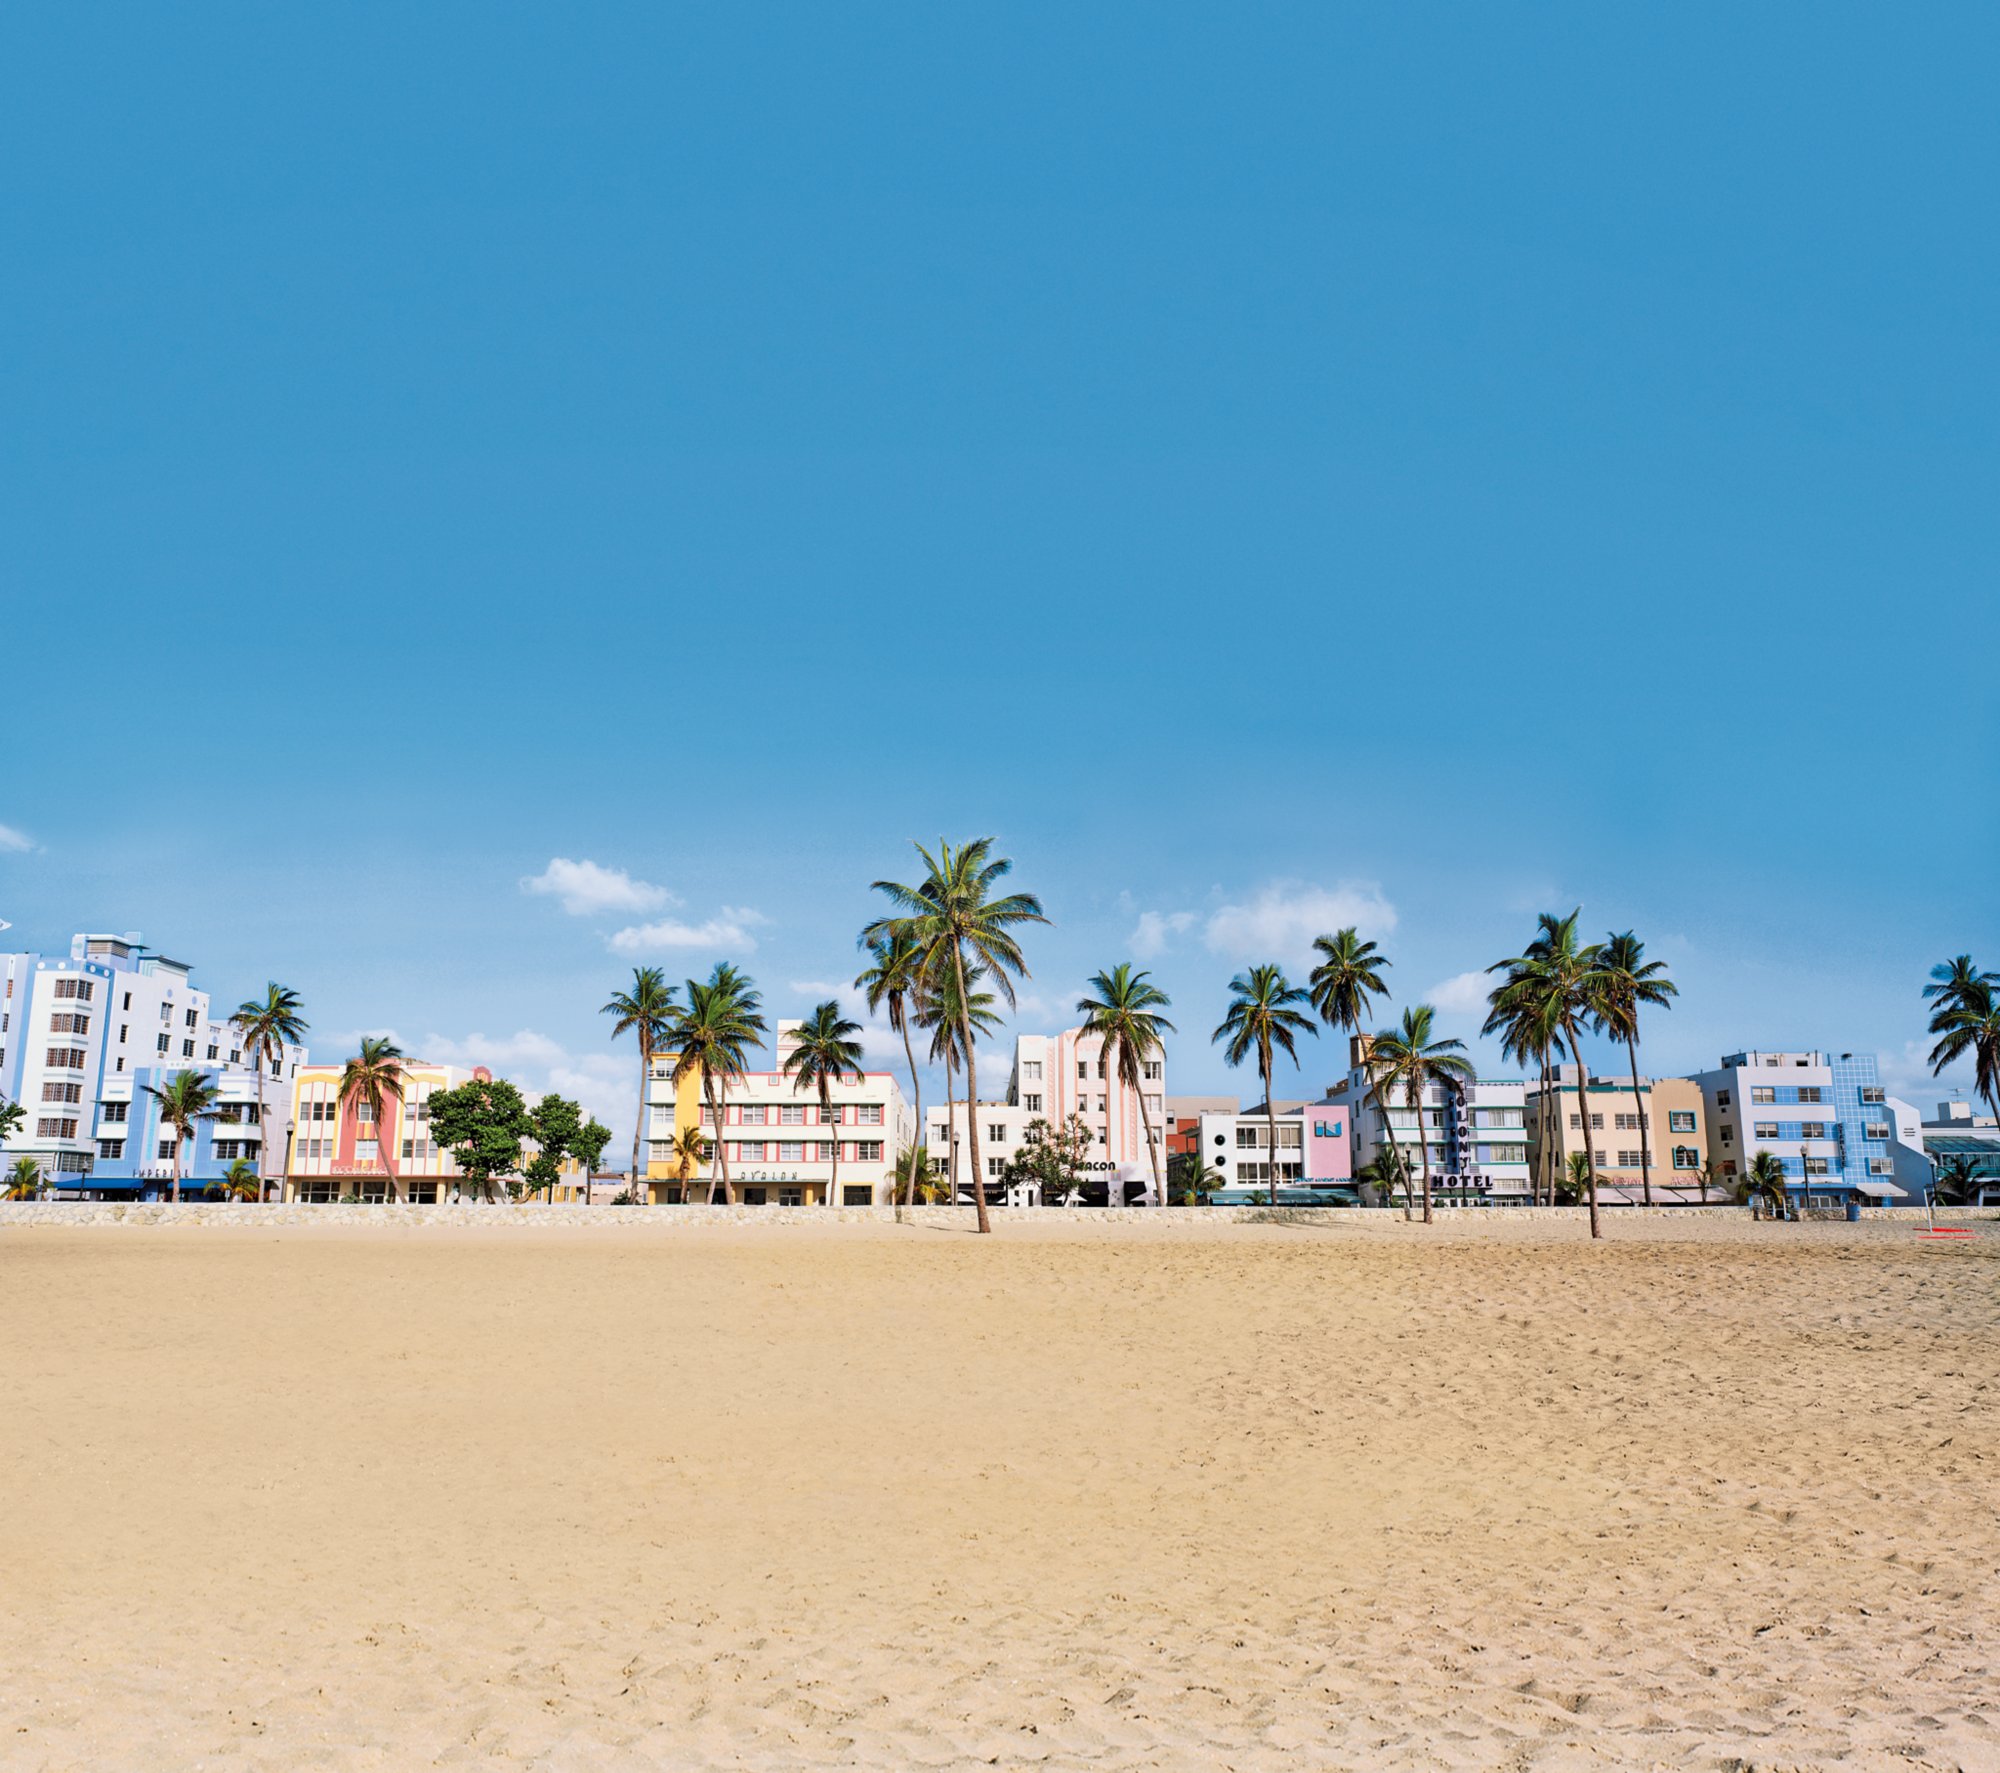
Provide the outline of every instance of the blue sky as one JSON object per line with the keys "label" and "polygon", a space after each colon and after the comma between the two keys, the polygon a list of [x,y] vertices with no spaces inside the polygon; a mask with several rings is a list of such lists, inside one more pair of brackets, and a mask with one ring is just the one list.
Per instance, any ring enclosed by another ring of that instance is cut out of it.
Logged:
{"label": "blue sky", "polygon": [[[14,20],[0,135],[9,161],[4,450],[0,908],[10,943],[61,946],[73,928],[140,929],[232,998],[275,976],[303,990],[326,1053],[364,1027],[621,1104],[630,1085],[594,1010],[636,958],[683,976],[738,958],[782,1014],[851,974],[871,878],[907,869],[909,838],[993,832],[1055,921],[1032,939],[1029,1026],[1056,1026],[1090,970],[1141,954],[1175,998],[1174,1088],[1230,1087],[1207,1039],[1237,965],[1299,958],[1315,926],[1357,914],[1457,1033],[1477,1030],[1464,975],[1518,948],[1542,907],[1645,935],[1684,993],[1650,1037],[1649,1065],[1685,1070],[1736,1044],[1877,1048],[1910,1087],[1924,969],[1961,948],[2000,964],[1995,575],[1997,16],[1989,7],[342,8],[52,9]],[[603,871],[566,896],[523,890],[559,858]]]}

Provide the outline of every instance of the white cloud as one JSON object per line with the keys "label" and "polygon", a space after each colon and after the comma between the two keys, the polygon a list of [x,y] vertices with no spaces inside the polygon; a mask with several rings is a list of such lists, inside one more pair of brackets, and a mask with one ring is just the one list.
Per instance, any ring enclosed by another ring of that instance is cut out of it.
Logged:
{"label": "white cloud", "polygon": [[1128,940],[1134,955],[1141,959],[1153,958],[1163,951],[1171,938],[1183,934],[1197,922],[1196,913],[1189,911],[1165,913],[1148,911],[1140,914],[1136,925]]}
{"label": "white cloud", "polygon": [[0,824],[0,852],[21,853],[30,852],[37,847],[31,838],[25,833],[14,827]]}
{"label": "white cloud", "polygon": [[1223,905],[1208,917],[1203,938],[1210,951],[1227,957],[1256,961],[1273,960],[1303,962],[1311,955],[1313,938],[1352,925],[1367,939],[1392,933],[1398,923],[1396,910],[1375,883],[1339,883],[1331,888],[1298,881],[1276,881],[1262,888],[1245,903]]}
{"label": "white cloud", "polygon": [[[531,1096],[553,1091],[578,1100],[587,1112],[612,1129],[614,1136],[605,1161],[619,1161],[622,1139],[627,1143],[638,1105],[636,1043],[626,1053],[574,1052],[544,1033],[523,1028],[510,1035],[496,1037],[474,1032],[459,1040],[436,1033],[427,1035],[417,1055],[428,1061],[466,1067],[483,1066],[515,1083]],[[629,1149],[624,1149],[624,1161],[629,1163]]]}
{"label": "white cloud", "polygon": [[849,996],[858,1000],[861,996],[850,983],[838,983],[822,980],[794,980],[788,982],[788,988],[796,996],[802,999],[810,998],[816,1002],[831,998],[840,998],[844,1002]]}
{"label": "white cloud", "polygon": [[1449,1014],[1471,1016],[1484,1014],[1488,1007],[1488,1000],[1494,981],[1481,971],[1468,971],[1433,985],[1425,999],[1438,1010]]}
{"label": "white cloud", "polygon": [[748,952],[758,945],[749,931],[770,921],[752,908],[723,906],[718,914],[697,924],[670,918],[620,929],[607,938],[607,945],[616,953],[632,955],[677,948],[732,948]]}
{"label": "white cloud", "polygon": [[524,893],[558,897],[567,914],[581,916],[614,912],[640,912],[660,909],[677,902],[668,889],[636,879],[622,869],[604,867],[590,860],[575,861],[556,856],[539,876],[525,877],[519,882]]}
{"label": "white cloud", "polygon": [[[1917,1106],[1926,1117],[1934,1112],[1936,1104],[1959,1094],[1970,1100],[1974,1098],[1974,1069],[1967,1059],[1947,1067],[1943,1075],[1933,1076],[1928,1057],[1932,1043],[1929,1039],[1907,1040],[1900,1051],[1883,1050],[1877,1059],[1886,1091]],[[1987,1112],[1982,1104],[1976,1112]]]}

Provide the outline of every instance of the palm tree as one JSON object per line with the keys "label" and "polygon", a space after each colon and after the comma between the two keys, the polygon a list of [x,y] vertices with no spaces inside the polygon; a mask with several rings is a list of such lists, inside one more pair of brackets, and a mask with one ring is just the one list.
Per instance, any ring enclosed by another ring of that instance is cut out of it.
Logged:
{"label": "palm tree", "polygon": [[[673,1014],[666,1036],[678,1053],[672,1076],[676,1086],[688,1074],[698,1074],[712,1125],[712,1145],[727,1205],[737,1204],[729,1173],[723,1114],[728,1079],[743,1075],[748,1054],[759,1045],[768,1025],[761,1013],[761,998],[750,980],[729,962],[717,963],[707,982],[686,981],[684,1006]],[[715,1173],[711,1173],[709,1200],[713,1203]]]}
{"label": "palm tree", "polygon": [[281,1063],[286,1048],[300,1045],[310,1025],[302,1015],[300,995],[290,988],[270,980],[264,998],[245,1000],[229,1019],[242,1041],[242,1047],[256,1071],[259,1135],[257,1174],[259,1178],[258,1199],[263,1197],[270,1138],[266,1121],[264,1089],[266,1070]]}
{"label": "palm tree", "polygon": [[1642,1199],[1651,1207],[1648,1104],[1640,1096],[1637,1051],[1639,1012],[1643,1006],[1668,1007],[1678,989],[1667,976],[1664,963],[1644,961],[1644,943],[1632,932],[1612,933],[1599,949],[1600,982],[1592,1020],[1597,1030],[1627,1045],[1641,1144]]}
{"label": "palm tree", "polygon": [[964,1022],[970,988],[967,974],[983,966],[1010,1007],[1017,1002],[1012,979],[1029,977],[1014,929],[1026,923],[1047,923],[1038,898],[1025,892],[993,897],[993,888],[1012,868],[1011,860],[992,855],[994,839],[987,836],[956,847],[940,840],[936,855],[913,843],[926,869],[924,880],[914,886],[881,879],[872,884],[897,907],[898,915],[878,920],[862,933],[865,941],[908,939],[918,950],[920,977],[935,985],[948,975],[955,983],[962,1026],[961,1054],[967,1067],[969,1144],[978,1232],[990,1233],[977,1115],[976,1055],[970,1025]]}
{"label": "palm tree", "polygon": [[825,1205],[837,1205],[840,1130],[830,1095],[833,1083],[862,1081],[862,1047],[854,1037],[862,1033],[860,1024],[843,1016],[838,1000],[828,1000],[817,1005],[809,1018],[793,1031],[791,1047],[780,1068],[792,1081],[795,1089],[813,1089],[818,1096],[822,1125],[832,1127],[832,1165]]}
{"label": "palm tree", "polygon": [[1933,1000],[1934,1011],[1947,1009],[1964,1002],[1984,988],[2000,987],[2000,975],[1979,969],[1969,954],[1961,954],[1930,969],[1931,983],[1923,987],[1923,997]]}
{"label": "palm tree", "polygon": [[1700,1197],[1703,1204],[1707,1204],[1710,1187],[1719,1180],[1718,1174],[1712,1162],[1704,1161],[1694,1170],[1694,1176],[1700,1191]]}
{"label": "palm tree", "polygon": [[[931,1030],[929,1061],[945,1065],[947,1092],[946,1138],[947,1150],[947,1180],[952,1198],[956,1198],[957,1164],[959,1144],[953,1132],[954,1076],[964,1064],[965,1045],[964,1025],[968,1025],[974,1041],[989,1036],[1000,1024],[995,994],[977,988],[985,973],[984,967],[975,967],[967,977],[972,989],[969,1000],[961,1009],[954,977],[945,976],[935,989],[924,985],[911,1012],[918,1027]],[[969,1124],[977,1104],[968,1102]]]}
{"label": "palm tree", "polygon": [[1224,1019],[1212,1034],[1212,1043],[1224,1043],[1225,1061],[1234,1068],[1254,1051],[1264,1086],[1268,1146],[1267,1197],[1269,1205],[1277,1205],[1277,1153],[1273,1091],[1273,1050],[1281,1046],[1297,1064],[1296,1038],[1300,1034],[1315,1035],[1316,1027],[1294,1006],[1309,1001],[1306,990],[1292,986],[1279,965],[1264,964],[1251,967],[1230,982],[1231,997]]}
{"label": "palm tree", "polygon": [[[1536,1098],[1537,1138],[1537,1171],[1532,1190],[1538,1205],[1544,1192],[1550,1205],[1554,1204],[1559,1141],[1551,1136],[1550,1120],[1552,1115],[1559,1133],[1562,1113],[1560,1091],[1556,1087],[1555,1066],[1560,1044],[1551,1000],[1543,994],[1495,992],[1489,999],[1490,1008],[1481,1032],[1500,1035],[1503,1056],[1538,1068],[1540,1086]],[[1587,1108],[1586,1092],[1579,1086],[1579,1106]]]}
{"label": "palm tree", "polygon": [[1568,1155],[1565,1166],[1565,1177],[1571,1193],[1580,1201],[1590,1196],[1595,1182],[1589,1159],[1579,1151]]}
{"label": "palm tree", "polygon": [[1121,1085],[1138,1096],[1147,1143],[1155,1197],[1161,1206],[1166,1204],[1165,1182],[1144,1091],[1144,1064],[1155,1053],[1163,1055],[1162,1033],[1175,1031],[1174,1025],[1158,1012],[1170,1006],[1170,999],[1150,982],[1150,974],[1120,962],[1109,973],[1099,972],[1088,983],[1089,994],[1078,1000],[1077,1009],[1082,1018],[1081,1033],[1100,1037],[1102,1058]]}
{"label": "palm tree", "polygon": [[[1580,909],[1561,919],[1550,913],[1540,914],[1538,932],[1523,955],[1489,966],[1488,972],[1505,972],[1507,978],[1488,996],[1492,1010],[1503,1017],[1525,1014],[1544,1024],[1557,1044],[1567,1044],[1578,1073],[1579,1101],[1587,1105],[1588,1072],[1579,1045],[1584,1024],[1596,1018],[1601,1000],[1600,952],[1596,946],[1579,946],[1577,931]],[[1588,1179],[1591,1237],[1602,1237],[1597,1190],[1598,1167],[1588,1111],[1580,1115]]]}
{"label": "palm tree", "polygon": [[1350,1037],[1358,1033],[1370,1013],[1370,999],[1390,995],[1381,975],[1394,964],[1380,955],[1374,942],[1360,940],[1357,928],[1350,926],[1331,936],[1317,936],[1312,946],[1323,958],[1309,973],[1308,988],[1314,1009],[1328,1026],[1347,1032]]}
{"label": "palm tree", "polygon": [[1790,1201],[1787,1180],[1782,1160],[1767,1150],[1760,1150],[1755,1155],[1737,1190],[1739,1200],[1749,1202],[1760,1196],[1767,1200],[1779,1217],[1789,1217]]}
{"label": "palm tree", "polygon": [[[913,1113],[919,1141],[924,1137],[920,1075],[914,1061],[910,1025],[914,1001],[918,992],[921,955],[914,942],[905,934],[861,942],[873,961],[854,981],[854,988],[863,992],[870,1014],[886,1008],[889,1026],[902,1037],[912,1084]],[[896,1204],[914,1199],[914,1185],[906,1192],[899,1167]]]}
{"label": "palm tree", "polygon": [[1928,1031],[1940,1037],[1929,1057],[1934,1076],[1967,1054],[1973,1058],[1975,1091],[1984,1097],[1996,1116],[2000,1118],[2000,995],[1994,988],[2000,980],[1990,975],[1976,978],[1948,999],[1941,997]]}
{"label": "palm tree", "polygon": [[677,1172],[685,1196],[686,1186],[691,1179],[696,1166],[710,1159],[709,1142],[704,1136],[699,1126],[691,1126],[678,1130],[671,1144],[671,1160]]}
{"label": "palm tree", "polygon": [[660,967],[634,967],[632,988],[615,992],[599,1013],[615,1016],[614,1038],[629,1032],[635,1034],[641,1057],[641,1084],[632,1155],[632,1192],[635,1199],[643,1198],[645,1168],[642,1163],[642,1143],[648,1112],[648,1096],[653,1058],[675,1009],[674,989],[666,983]]}
{"label": "palm tree", "polygon": [[24,1200],[34,1198],[39,1193],[42,1182],[42,1173],[36,1158],[24,1154],[16,1159],[4,1176],[4,1192],[0,1192],[0,1198]]}
{"label": "palm tree", "polygon": [[1388,1149],[1379,1151],[1356,1171],[1353,1179],[1357,1186],[1370,1188],[1391,1204],[1398,1185],[1404,1190],[1407,1217],[1411,1216],[1410,1200],[1411,1191],[1407,1167],[1401,1158],[1400,1147],[1392,1143]]}
{"label": "palm tree", "polygon": [[142,1086],[158,1103],[161,1122],[175,1130],[171,1202],[179,1203],[184,1150],[198,1123],[215,1118],[219,1092],[213,1080],[199,1071],[182,1070],[169,1075],[160,1087]]}
{"label": "palm tree", "polygon": [[1464,1055],[1464,1044],[1457,1039],[1433,1040],[1434,1009],[1427,1004],[1406,1009],[1399,1027],[1377,1032],[1370,1047],[1384,1084],[1401,1087],[1406,1106],[1415,1111],[1419,1136],[1424,1223],[1434,1222],[1428,1131],[1425,1121],[1424,1099],[1430,1085],[1470,1079],[1474,1070]]}
{"label": "palm tree", "polygon": [[366,1106],[368,1118],[376,1128],[378,1155],[388,1176],[394,1177],[390,1140],[382,1135],[386,1124],[385,1105],[391,1099],[401,1102],[404,1087],[403,1072],[406,1057],[401,1048],[386,1037],[362,1036],[357,1054],[346,1061],[339,1084],[338,1098],[343,1104],[352,1101],[358,1108]]}
{"label": "palm tree", "polygon": [[247,1160],[237,1158],[220,1178],[210,1184],[209,1192],[228,1199],[249,1200],[259,1198],[262,1191],[262,1180],[256,1166]]}
{"label": "palm tree", "polygon": [[915,1203],[920,1188],[926,1184],[929,1176],[927,1147],[923,1144],[914,1144],[899,1154],[893,1166],[895,1197],[898,1204]]}
{"label": "palm tree", "polygon": [[1978,1189],[1978,1180],[1973,1160],[1966,1155],[1945,1157],[1937,1166],[1933,1182],[1933,1195],[1941,1204],[1970,1205]]}

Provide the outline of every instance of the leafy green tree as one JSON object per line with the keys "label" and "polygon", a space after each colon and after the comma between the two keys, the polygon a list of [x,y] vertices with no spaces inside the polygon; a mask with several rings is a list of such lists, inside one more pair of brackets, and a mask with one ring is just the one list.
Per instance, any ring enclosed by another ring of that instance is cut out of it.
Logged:
{"label": "leafy green tree", "polygon": [[925,866],[925,877],[914,886],[881,879],[872,884],[895,905],[897,915],[874,922],[862,934],[866,942],[908,940],[918,949],[920,979],[938,989],[947,976],[954,983],[961,1022],[959,1051],[968,1071],[968,1126],[973,1196],[979,1233],[991,1232],[979,1140],[976,1053],[971,1026],[964,1019],[971,1003],[969,974],[982,967],[1011,1008],[1017,1001],[1012,980],[1029,976],[1015,930],[1027,923],[1047,923],[1038,898],[1022,892],[996,896],[994,889],[1012,869],[1011,860],[993,855],[993,838],[978,838],[956,848],[941,841],[935,855],[914,843]]}
{"label": "leafy green tree", "polygon": [[1194,1151],[1171,1153],[1167,1161],[1167,1185],[1169,1196],[1182,1205],[1206,1204],[1211,1194],[1224,1185],[1224,1179],[1199,1149]]}
{"label": "leafy green tree", "polygon": [[519,1176],[523,1167],[522,1143],[535,1137],[535,1123],[518,1088],[507,1080],[475,1078],[456,1088],[434,1091],[425,1102],[433,1137],[448,1150],[464,1181],[479,1194],[492,1195],[494,1177]]}
{"label": "leafy green tree", "polygon": [[523,1171],[523,1179],[530,1192],[544,1192],[552,1205],[554,1188],[559,1180],[562,1159],[573,1154],[575,1141],[582,1132],[583,1118],[580,1106],[575,1102],[552,1092],[542,1096],[528,1113],[532,1128],[529,1136],[539,1149]]}
{"label": "leafy green tree", "polygon": [[1598,1031],[1627,1045],[1635,1109],[1639,1123],[1643,1201],[1651,1207],[1650,1177],[1649,1108],[1640,1093],[1637,1050],[1640,1010],[1646,1006],[1668,1008],[1678,989],[1666,975],[1665,963],[1644,961],[1644,943],[1632,932],[1612,933],[1599,949],[1599,980],[1592,1020]]}
{"label": "leafy green tree", "polygon": [[1103,1061],[1120,1084],[1137,1096],[1147,1143],[1154,1198],[1165,1205],[1166,1192],[1158,1148],[1146,1102],[1143,1067],[1155,1055],[1164,1056],[1162,1035],[1176,1029],[1160,1012],[1171,1006],[1169,997],[1152,984],[1148,973],[1121,962],[1110,971],[1096,973],[1076,1007],[1082,1018],[1081,1033],[1099,1037]]}
{"label": "leafy green tree", "polygon": [[1591,1197],[1594,1187],[1594,1178],[1588,1157],[1583,1152],[1573,1152],[1567,1158],[1561,1184],[1569,1201],[1580,1204]]}
{"label": "leafy green tree", "polygon": [[[1091,1132],[1080,1115],[1073,1114],[1057,1125],[1039,1118],[1026,1123],[1021,1145],[1006,1167],[1003,1180],[1009,1185],[1038,1184],[1043,1204],[1058,1204],[1069,1190],[1081,1186],[1084,1165],[1091,1147]],[[1123,1202],[1107,1201],[1114,1206]]]}
{"label": "leafy green tree", "polygon": [[836,1082],[860,1082],[862,1077],[862,1049],[855,1037],[861,1033],[861,1025],[843,1015],[838,999],[819,1003],[808,1018],[792,1034],[790,1047],[783,1059],[781,1072],[790,1078],[794,1088],[816,1092],[823,1124],[832,1135],[832,1163],[826,1205],[837,1204],[840,1126],[836,1118],[830,1089]]}
{"label": "leafy green tree", "polygon": [[[686,981],[686,1004],[673,1015],[668,1034],[677,1054],[673,1077],[676,1086],[688,1074],[698,1075],[713,1127],[712,1148],[716,1156],[727,1204],[737,1204],[729,1173],[723,1114],[728,1080],[745,1074],[747,1055],[759,1045],[768,1027],[761,1013],[761,998],[750,980],[729,962],[716,965],[707,982]],[[713,1177],[709,1197],[713,1202]]]}
{"label": "leafy green tree", "polygon": [[1378,1149],[1375,1155],[1356,1172],[1354,1179],[1357,1185],[1365,1188],[1392,1206],[1396,1190],[1400,1187],[1403,1193],[1406,1220],[1414,1217],[1413,1186],[1408,1167],[1402,1156],[1400,1146],[1394,1142],[1392,1129],[1392,1141],[1388,1146]]}
{"label": "leafy green tree", "polygon": [[1385,1087],[1401,1089],[1406,1106],[1415,1111],[1421,1164],[1423,1222],[1433,1223],[1432,1183],[1424,1098],[1431,1084],[1469,1080],[1473,1069],[1464,1055],[1463,1043],[1455,1039],[1433,1040],[1434,1007],[1420,1004],[1405,1011],[1400,1026],[1377,1032],[1369,1048]]}
{"label": "leafy green tree", "polygon": [[648,1112],[648,1095],[653,1060],[677,1012],[674,989],[666,983],[659,967],[635,967],[631,989],[615,992],[599,1013],[615,1016],[614,1037],[634,1033],[640,1052],[641,1080],[632,1154],[632,1186],[635,1197],[644,1187],[645,1168],[642,1159],[643,1136]]}
{"label": "leafy green tree", "polygon": [[591,1179],[601,1165],[604,1152],[612,1135],[611,1130],[591,1117],[570,1140],[568,1146],[569,1154],[579,1166],[583,1174],[585,1203],[589,1204]]}
{"label": "leafy green tree", "polygon": [[[1489,966],[1488,973],[1504,973],[1504,979],[1489,996],[1490,1020],[1523,1017],[1530,1026],[1546,1029],[1552,1042],[1568,1046],[1578,1074],[1580,1102],[1587,1102],[1588,1071],[1579,1046],[1584,1025],[1596,1019],[1604,997],[1601,952],[1597,946],[1579,943],[1580,908],[1562,919],[1545,912],[1538,918],[1538,933],[1522,955]],[[1597,1190],[1598,1163],[1587,1111],[1580,1116],[1588,1181],[1591,1236],[1602,1237]]]}
{"label": "leafy green tree", "polygon": [[180,1202],[184,1151],[198,1124],[215,1118],[218,1106],[218,1090],[213,1080],[200,1071],[182,1070],[169,1075],[160,1087],[141,1086],[158,1104],[162,1124],[173,1128],[175,1133],[171,1201]]}
{"label": "leafy green tree", "polygon": [[[916,1002],[921,994],[921,951],[906,932],[869,939],[864,937],[861,944],[872,960],[854,980],[854,988],[862,991],[870,1014],[886,1009],[889,1026],[902,1038],[911,1079],[914,1121],[921,1141],[923,1125],[921,1079],[914,1061],[911,1028]],[[914,1200],[916,1181],[925,1172],[899,1168],[896,1199],[898,1205]],[[947,1127],[951,1124],[948,1104]]]}
{"label": "leafy green tree", "polygon": [[1972,1160],[1966,1156],[1954,1155],[1942,1159],[1937,1165],[1933,1181],[1933,1195],[1940,1204],[1969,1205],[1974,1201],[1979,1185],[1976,1169]]}
{"label": "leafy green tree", "polygon": [[[1536,1097],[1536,1169],[1530,1186],[1536,1205],[1545,1197],[1550,1205],[1555,1204],[1560,1140],[1561,1095],[1556,1083],[1556,1069],[1560,1052],[1560,1030],[1553,997],[1524,987],[1498,989],[1491,995],[1482,1033],[1499,1036],[1503,1056],[1537,1067],[1540,1087]],[[1580,1105],[1585,1092],[1579,1087]]]}
{"label": "leafy green tree", "polygon": [[310,1025],[304,1017],[298,992],[269,980],[264,997],[245,1000],[229,1018],[256,1073],[259,1136],[256,1172],[259,1180],[258,1199],[264,1195],[263,1179],[269,1171],[270,1130],[266,1118],[265,1075],[280,1065],[287,1047],[301,1045]]}
{"label": "leafy green tree", "polygon": [[12,1138],[24,1122],[25,1111],[20,1104],[0,1096],[0,1143]]}
{"label": "leafy green tree", "polygon": [[206,1192],[221,1198],[239,1200],[257,1200],[262,1194],[262,1180],[255,1165],[248,1160],[239,1158],[231,1163],[221,1177],[211,1182]]}
{"label": "leafy green tree", "polygon": [[33,1156],[23,1155],[16,1158],[4,1176],[4,1192],[0,1192],[0,1198],[25,1200],[35,1198],[42,1188],[43,1174],[39,1164]]}
{"label": "leafy green tree", "polygon": [[1267,964],[1253,966],[1230,982],[1231,998],[1223,1021],[1212,1034],[1212,1043],[1223,1044],[1226,1063],[1235,1068],[1254,1053],[1263,1083],[1268,1139],[1268,1203],[1277,1205],[1277,1150],[1273,1093],[1274,1050],[1281,1047],[1297,1063],[1296,1039],[1299,1034],[1317,1034],[1312,1021],[1294,1006],[1308,1001],[1307,992],[1290,984],[1280,966]]}

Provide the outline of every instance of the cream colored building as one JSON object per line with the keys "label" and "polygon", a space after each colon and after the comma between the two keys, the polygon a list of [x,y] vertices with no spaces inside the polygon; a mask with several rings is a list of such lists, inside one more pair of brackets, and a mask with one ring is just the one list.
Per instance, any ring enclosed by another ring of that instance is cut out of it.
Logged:
{"label": "cream colored building", "polygon": [[1546,1103],[1536,1083],[1528,1086],[1526,1120],[1531,1175],[1539,1177],[1543,1136],[1555,1142],[1555,1175],[1564,1176],[1570,1155],[1586,1151],[1583,1116],[1589,1114],[1601,1199],[1640,1201],[1643,1195],[1641,1160],[1643,1123],[1654,1201],[1699,1201],[1696,1173],[1709,1161],[1710,1149],[1702,1087],[1692,1078],[1640,1078],[1636,1096],[1630,1074],[1592,1075],[1580,1101],[1575,1065],[1557,1067],[1557,1086]]}

